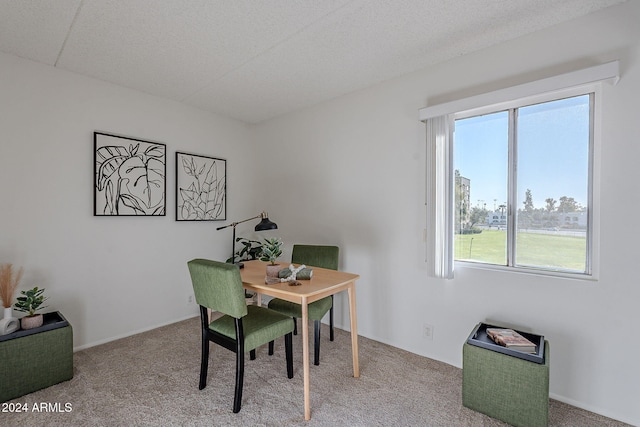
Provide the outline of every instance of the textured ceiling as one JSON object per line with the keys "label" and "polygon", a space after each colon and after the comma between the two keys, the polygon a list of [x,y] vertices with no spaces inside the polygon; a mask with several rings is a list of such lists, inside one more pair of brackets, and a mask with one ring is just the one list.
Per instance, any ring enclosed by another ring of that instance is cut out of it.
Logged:
{"label": "textured ceiling", "polygon": [[255,123],[339,96],[418,69],[572,19],[618,3],[622,0],[245,0],[0,0],[0,51],[167,98],[250,123]]}

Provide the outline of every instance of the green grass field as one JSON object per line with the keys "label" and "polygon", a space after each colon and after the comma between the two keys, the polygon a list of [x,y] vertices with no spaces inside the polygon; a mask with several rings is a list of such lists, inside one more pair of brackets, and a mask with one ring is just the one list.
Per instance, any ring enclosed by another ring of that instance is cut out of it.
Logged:
{"label": "green grass field", "polygon": [[[547,267],[580,271],[585,271],[586,238],[554,234],[546,234],[518,232],[517,243],[516,265]],[[454,255],[456,260],[474,261],[502,265],[506,265],[506,230],[484,230],[479,234],[455,235]]]}

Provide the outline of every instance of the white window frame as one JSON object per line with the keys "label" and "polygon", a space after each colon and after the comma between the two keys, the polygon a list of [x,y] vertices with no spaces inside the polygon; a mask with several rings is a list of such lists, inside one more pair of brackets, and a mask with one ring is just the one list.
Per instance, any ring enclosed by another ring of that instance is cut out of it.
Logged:
{"label": "white window frame", "polygon": [[[585,272],[575,272],[547,267],[523,266],[514,265],[514,261],[516,234],[516,214],[514,210],[517,200],[515,177],[510,173],[509,182],[507,186],[509,190],[507,208],[507,265],[503,265],[459,260],[454,260],[455,267],[462,267],[513,271],[580,279],[597,279],[597,259],[595,255],[600,242],[599,209],[593,208],[600,203],[600,176],[594,164],[596,160],[600,158],[600,101],[602,89],[600,82],[561,90],[488,106],[451,114],[452,121],[488,114],[525,107],[536,104],[545,103],[572,97],[593,94],[590,104],[591,125],[589,142],[588,189],[587,213],[588,217],[587,227],[586,258]],[[516,154],[512,147],[513,142],[510,136],[509,161],[509,170],[513,168],[514,158]],[[513,124],[510,124],[509,132],[513,132]]]}
{"label": "white window frame", "polygon": [[[619,79],[619,60],[608,63],[484,94],[424,108],[419,111],[419,119],[427,123],[427,151],[426,196],[427,213],[426,236],[427,246],[426,250],[429,275],[439,278],[452,279],[454,268],[466,267],[557,276],[578,279],[597,280],[599,276],[598,268],[600,239],[599,215],[601,108],[601,83],[607,81],[616,84]],[[505,266],[458,261],[452,262],[453,227],[443,228],[438,225],[444,221],[437,213],[448,209],[449,213],[446,223],[451,223],[453,216],[452,156],[439,157],[432,154],[436,152],[436,140],[442,146],[442,138],[446,139],[444,146],[449,152],[452,147],[452,124],[447,134],[434,137],[434,133],[429,131],[430,121],[441,120],[453,124],[454,117],[461,118],[506,109],[510,106],[520,106],[550,101],[554,98],[568,97],[571,93],[582,94],[594,92],[593,105],[593,127],[590,154],[590,191],[588,204],[590,211],[590,238],[587,243],[590,259],[587,270],[590,274],[511,266]],[[447,177],[439,176],[436,170],[447,170]],[[447,185],[441,186],[433,185],[440,180]],[[443,158],[448,163],[444,169],[441,164]],[[442,195],[443,189],[447,194]]]}

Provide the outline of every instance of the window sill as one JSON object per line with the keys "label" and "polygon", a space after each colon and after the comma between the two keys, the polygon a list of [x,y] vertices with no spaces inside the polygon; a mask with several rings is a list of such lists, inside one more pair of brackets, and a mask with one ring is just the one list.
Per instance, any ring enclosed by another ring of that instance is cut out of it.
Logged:
{"label": "window sill", "polygon": [[478,262],[459,261],[455,260],[454,263],[454,271],[460,268],[469,269],[476,269],[528,275],[541,276],[566,279],[589,282],[596,282],[600,279],[594,274],[575,273],[564,271],[560,271],[546,270],[534,268],[501,266],[500,265],[477,263]]}

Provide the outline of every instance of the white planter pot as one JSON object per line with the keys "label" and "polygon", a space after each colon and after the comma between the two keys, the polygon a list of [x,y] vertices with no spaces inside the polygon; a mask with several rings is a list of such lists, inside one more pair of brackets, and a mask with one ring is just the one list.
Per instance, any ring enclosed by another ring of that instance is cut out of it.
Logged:
{"label": "white planter pot", "polygon": [[17,318],[13,317],[12,307],[4,307],[4,313],[3,317],[0,321],[0,335],[5,335],[14,332],[20,328],[20,324]]}

